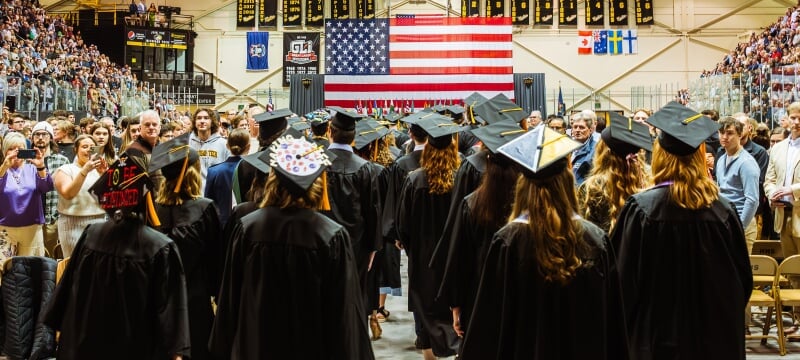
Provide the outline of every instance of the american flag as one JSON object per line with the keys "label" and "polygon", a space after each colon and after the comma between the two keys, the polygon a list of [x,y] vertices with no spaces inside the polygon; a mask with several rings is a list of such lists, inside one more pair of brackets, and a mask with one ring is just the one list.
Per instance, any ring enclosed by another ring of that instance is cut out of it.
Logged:
{"label": "american flag", "polygon": [[391,19],[326,20],[326,76],[324,88],[326,106],[352,107],[354,99],[410,99],[412,107],[421,107],[425,99],[445,99],[459,103],[464,98],[476,91],[489,98],[501,93],[513,99],[514,95],[512,49],[512,27],[510,18],[464,18],[412,15],[399,15]]}

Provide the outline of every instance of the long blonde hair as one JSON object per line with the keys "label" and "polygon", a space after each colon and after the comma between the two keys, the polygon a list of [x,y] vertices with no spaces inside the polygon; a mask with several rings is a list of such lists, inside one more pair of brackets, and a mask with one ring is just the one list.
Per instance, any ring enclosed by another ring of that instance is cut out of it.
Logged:
{"label": "long blonde hair", "polygon": [[[569,283],[583,263],[581,256],[585,254],[588,248],[582,238],[584,229],[579,219],[575,217],[578,207],[571,167],[567,166],[564,170],[553,176],[543,179],[535,179],[520,175],[516,184],[516,195],[510,218],[510,222],[524,214],[529,214],[530,218],[527,225],[528,237],[538,268],[540,275],[548,282],[563,284]],[[535,217],[536,221],[531,220]]]}
{"label": "long blonde hair", "polygon": [[670,200],[680,207],[690,209],[709,208],[713,202],[719,198],[719,189],[715,182],[708,176],[705,160],[705,143],[701,145],[694,153],[683,156],[674,155],[664,150],[657,139],[653,146],[652,167],[653,181],[656,185],[671,180],[672,184],[669,188]]}
{"label": "long blonde hair", "polygon": [[316,209],[322,199],[323,191],[322,178],[317,178],[308,190],[303,196],[297,196],[289,191],[285,186],[281,184],[274,170],[270,172],[264,187],[264,197],[260,204],[260,207],[275,206],[284,209],[290,207],[312,209]]}
{"label": "long blonde hair", "polygon": [[183,177],[182,183],[178,192],[173,192],[179,177],[177,177],[160,182],[159,189],[156,198],[156,203],[164,205],[181,205],[185,201],[200,198],[202,193],[201,186],[200,164],[197,160],[195,163],[187,167]]}
{"label": "long blonde hair", "polygon": [[454,185],[454,179],[455,173],[460,165],[460,156],[459,158],[456,142],[452,141],[445,149],[439,149],[429,144],[424,149],[421,154],[420,165],[426,175],[429,186],[429,193],[436,195],[448,194]]}

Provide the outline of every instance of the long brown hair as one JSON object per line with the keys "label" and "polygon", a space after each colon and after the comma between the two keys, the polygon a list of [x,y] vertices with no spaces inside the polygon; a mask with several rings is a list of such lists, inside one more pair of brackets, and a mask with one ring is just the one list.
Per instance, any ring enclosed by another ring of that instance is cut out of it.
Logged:
{"label": "long brown hair", "polygon": [[630,196],[639,192],[651,184],[645,168],[645,163],[643,154],[636,153],[628,155],[627,159],[614,154],[604,141],[600,140],[596,146],[592,169],[589,178],[584,182],[585,194],[580,200],[581,212],[585,218],[590,218],[592,209],[588,203],[599,198],[608,203],[608,214],[596,214],[602,217],[608,216],[611,221],[610,231],[613,227],[617,217],[625,202]]}
{"label": "long brown hair", "polygon": [[174,191],[178,177],[167,179],[161,182],[156,198],[156,203],[164,205],[181,205],[185,201],[200,198],[202,193],[201,184],[200,162],[196,161],[195,163],[187,167],[183,177],[181,187],[177,193]]}
{"label": "long brown hair", "polygon": [[520,175],[516,185],[516,195],[510,218],[511,222],[521,215],[528,213],[531,218],[535,217],[537,221],[528,220],[527,228],[531,244],[540,275],[548,282],[567,284],[575,275],[577,271],[583,264],[580,255],[586,252],[588,247],[582,239],[584,229],[580,221],[574,217],[578,209],[573,176],[571,167],[567,166],[559,174],[543,179],[535,179]]}
{"label": "long brown hair", "polygon": [[499,228],[504,224],[511,210],[511,206],[514,199],[514,187],[519,175],[518,167],[512,165],[511,161],[501,154],[493,154],[487,152],[487,160],[486,169],[482,176],[481,183],[472,196],[474,199],[474,206],[471,206],[474,219],[479,225]]}
{"label": "long brown hair", "polygon": [[268,177],[264,189],[264,197],[259,207],[275,206],[283,209],[291,207],[297,208],[316,209],[322,198],[323,193],[322,178],[317,178],[304,196],[296,196],[289,191],[286,187],[282,185],[274,171],[271,171]]}
{"label": "long brown hair", "polygon": [[719,198],[719,188],[708,175],[705,160],[705,143],[701,145],[694,153],[684,156],[673,155],[661,148],[657,139],[653,146],[652,166],[653,182],[657,184],[671,180],[673,185],[669,186],[670,200],[680,207],[690,209],[698,209],[710,207],[713,202]]}
{"label": "long brown hair", "polygon": [[423,150],[421,156],[420,165],[426,175],[429,186],[429,194],[440,195],[450,192],[454,184],[454,178],[455,172],[460,165],[460,156],[459,158],[456,142],[452,141],[448,147],[444,149],[439,149],[429,144]]}
{"label": "long brown hair", "polygon": [[103,145],[102,154],[101,154],[109,165],[113,163],[116,157],[116,154],[113,143],[114,142],[113,131],[108,125],[102,122],[96,122],[90,126],[88,134],[94,138],[94,133],[97,129],[104,128],[108,133],[108,137],[105,145]]}

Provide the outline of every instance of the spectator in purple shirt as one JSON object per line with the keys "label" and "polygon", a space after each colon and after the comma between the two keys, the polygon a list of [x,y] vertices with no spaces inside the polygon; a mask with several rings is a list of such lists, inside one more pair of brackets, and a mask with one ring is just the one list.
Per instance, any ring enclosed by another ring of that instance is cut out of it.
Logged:
{"label": "spectator in purple shirt", "polygon": [[36,153],[36,157],[27,161],[18,157],[19,151],[26,148],[26,139],[20,133],[10,133],[5,137],[2,148],[4,160],[0,166],[0,188],[2,192],[0,199],[0,232],[7,233],[9,240],[17,244],[17,255],[24,256],[45,256],[42,226],[44,222],[43,204],[41,200],[44,194],[54,189],[53,181],[48,173],[43,160],[43,154],[39,148],[33,148]]}

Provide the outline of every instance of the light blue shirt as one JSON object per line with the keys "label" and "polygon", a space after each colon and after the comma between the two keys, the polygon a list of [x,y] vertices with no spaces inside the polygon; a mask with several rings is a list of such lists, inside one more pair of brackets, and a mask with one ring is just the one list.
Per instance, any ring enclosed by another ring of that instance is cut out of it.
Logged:
{"label": "light blue shirt", "polygon": [[758,207],[759,192],[758,191],[760,170],[758,165],[754,158],[745,150],[741,149],[736,157],[729,160],[727,153],[724,152],[717,163],[716,172],[716,177],[720,190],[720,195],[732,202],[736,209],[742,223],[743,227],[747,227],[753,219]]}

